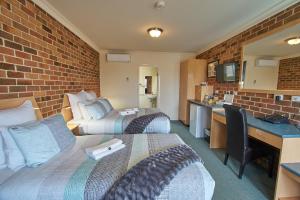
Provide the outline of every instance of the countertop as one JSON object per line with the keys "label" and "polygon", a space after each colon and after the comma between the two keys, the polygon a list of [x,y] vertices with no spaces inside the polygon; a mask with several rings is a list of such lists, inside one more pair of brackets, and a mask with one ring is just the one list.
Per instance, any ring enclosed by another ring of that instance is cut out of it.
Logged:
{"label": "countertop", "polygon": [[223,110],[224,109],[223,106],[214,104],[211,105],[211,104],[204,103],[200,101],[193,99],[189,100],[190,103],[196,104],[202,106],[203,106],[214,109],[214,110],[217,109]]}
{"label": "countertop", "polygon": [[282,165],[282,167],[283,167],[287,170],[293,174],[295,174],[295,175],[300,177],[300,163],[285,163],[280,165]]}
{"label": "countertop", "polygon": [[[249,126],[259,129],[277,136],[284,138],[300,138],[300,129],[295,126],[296,125],[288,124],[274,124],[267,122],[261,120],[254,117],[249,113],[247,113],[247,121]],[[214,110],[213,112],[223,116],[225,116],[225,111],[223,110]]]}

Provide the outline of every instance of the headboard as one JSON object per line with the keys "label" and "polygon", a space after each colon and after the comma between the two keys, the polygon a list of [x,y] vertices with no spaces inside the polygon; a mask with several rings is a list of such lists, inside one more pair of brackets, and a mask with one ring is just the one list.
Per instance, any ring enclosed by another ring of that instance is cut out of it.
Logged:
{"label": "headboard", "polygon": [[73,116],[70,104],[69,99],[67,94],[65,94],[63,100],[62,110],[61,113],[63,116],[66,122],[67,122],[73,119]]}
{"label": "headboard", "polygon": [[6,109],[13,108],[17,107],[23,104],[26,100],[30,100],[32,103],[33,107],[35,110],[35,112],[37,119],[43,119],[43,117],[38,105],[34,97],[22,97],[24,98],[20,98],[6,99],[0,100],[0,110],[2,109]]}

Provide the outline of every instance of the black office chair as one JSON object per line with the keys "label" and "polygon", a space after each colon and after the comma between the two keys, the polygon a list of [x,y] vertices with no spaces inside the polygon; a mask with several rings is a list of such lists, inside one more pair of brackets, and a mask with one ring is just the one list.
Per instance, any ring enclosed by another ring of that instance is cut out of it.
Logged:
{"label": "black office chair", "polygon": [[275,153],[272,147],[257,140],[248,138],[248,134],[247,117],[245,109],[236,106],[228,105],[224,105],[226,117],[227,137],[227,144],[225,158],[224,163],[226,166],[229,156],[230,155],[241,163],[238,177],[242,178],[245,167],[247,163],[260,157],[267,157],[269,164],[269,176],[272,177],[275,158]]}

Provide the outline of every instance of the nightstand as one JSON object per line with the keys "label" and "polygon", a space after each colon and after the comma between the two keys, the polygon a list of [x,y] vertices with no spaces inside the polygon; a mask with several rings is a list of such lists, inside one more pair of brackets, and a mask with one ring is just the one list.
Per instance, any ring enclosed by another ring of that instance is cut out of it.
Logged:
{"label": "nightstand", "polygon": [[71,132],[72,130],[72,133],[76,136],[80,136],[79,124],[78,126],[78,124],[68,123],[67,122],[67,127],[68,127]]}

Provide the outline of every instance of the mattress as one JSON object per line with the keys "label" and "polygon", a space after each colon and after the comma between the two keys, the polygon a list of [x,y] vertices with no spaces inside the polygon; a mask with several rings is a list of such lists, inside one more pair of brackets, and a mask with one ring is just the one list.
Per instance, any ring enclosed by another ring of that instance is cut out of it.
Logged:
{"label": "mattress", "polygon": [[[90,200],[97,199],[102,199],[104,194],[109,190],[113,183],[117,180],[136,164],[145,158],[167,148],[183,143],[181,139],[175,134],[137,134],[133,135],[101,135],[79,136],[77,137],[75,145],[64,151],[59,154],[46,163],[36,168],[23,168],[17,172],[5,177],[0,185],[0,199],[20,200],[23,199],[29,200],[44,199],[73,199],[71,200],[82,199]],[[181,170],[156,199],[159,200],[200,199],[207,200],[212,199],[215,183],[209,173],[201,162],[196,162]],[[98,161],[94,161],[86,156],[84,149],[112,139],[114,137],[118,137],[126,144],[125,148]],[[0,175],[4,174],[4,170],[0,170]]]}
{"label": "mattress", "polygon": [[[103,118],[99,120],[72,120],[68,123],[78,124],[80,129],[80,134],[122,134],[130,122],[135,118],[144,115],[154,113],[160,111],[157,109],[139,109],[139,112],[133,115],[121,116],[118,110],[113,110],[110,112]],[[154,119],[145,129],[143,133],[169,133],[171,128],[169,118],[165,117],[160,117]]]}

